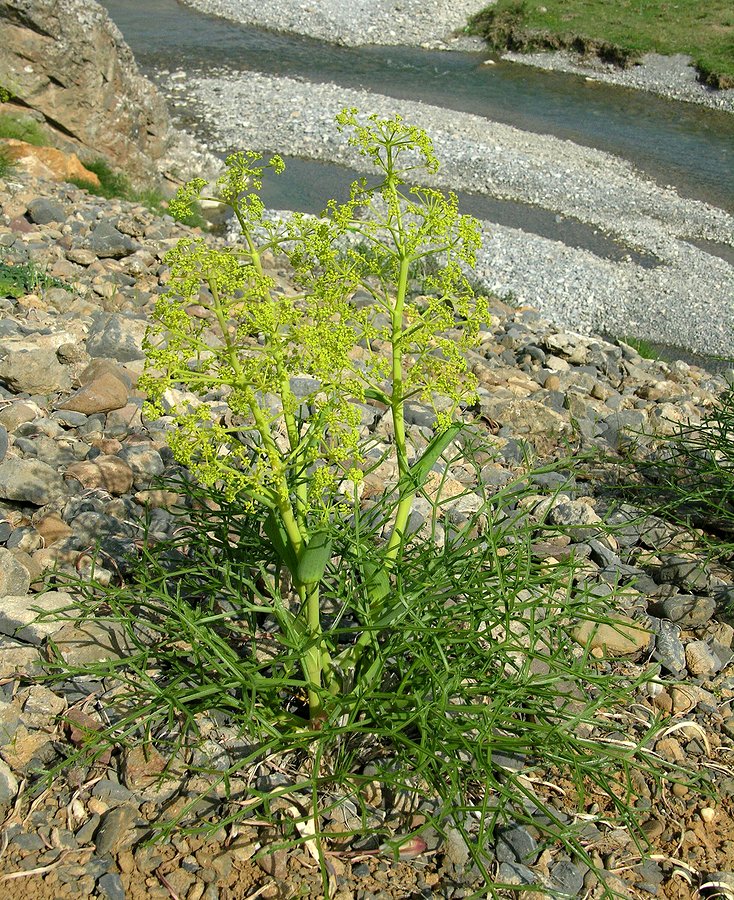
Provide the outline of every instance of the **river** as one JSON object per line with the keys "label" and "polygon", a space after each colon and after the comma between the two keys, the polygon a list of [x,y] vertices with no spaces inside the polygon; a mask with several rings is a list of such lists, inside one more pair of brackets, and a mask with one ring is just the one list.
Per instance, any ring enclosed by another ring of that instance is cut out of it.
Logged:
{"label": "river", "polygon": [[[672,185],[680,196],[702,201],[734,214],[734,116],[725,112],[585,79],[576,75],[544,71],[492,58],[490,52],[445,52],[406,47],[341,47],[290,34],[279,34],[205,15],[173,0],[102,0],[132,49],[143,71],[151,77],[180,70],[203,77],[213,73],[235,80],[241,72],[260,72],[274,76],[292,76],[407,100],[417,100],[448,110],[470,113],[540,135],[550,135],[611,153],[632,163],[637,171],[663,186]],[[480,218],[555,240],[609,260],[628,260],[643,268],[658,265],[655,256],[637,252],[586,222],[554,214],[553,210],[483,195],[460,195],[462,209]],[[324,196],[341,196],[355,173],[328,161],[290,160],[285,177],[271,181],[262,198],[269,207],[321,212]],[[734,253],[728,245],[706,242],[705,250],[734,262]],[[186,125],[208,138],[207,126],[193,114]],[[646,334],[647,318],[637,315],[637,335],[655,340],[654,335]],[[649,289],[657,293],[662,280],[651,280]],[[186,92],[176,114],[186,114]],[[677,348],[671,356],[684,356]]]}
{"label": "river", "polygon": [[161,68],[206,72],[214,66],[234,71],[255,70],[266,74],[300,76],[312,81],[329,82],[472,113],[539,134],[550,134],[621,156],[662,185],[672,184],[681,195],[702,200],[734,213],[734,116],[726,112],[665,99],[655,95],[586,80],[576,75],[542,71],[494,58],[494,65],[483,64],[492,55],[487,51],[474,53],[430,51],[411,47],[341,47],[293,35],[278,34],[205,15],[172,0],[103,0],[103,4],[120,28],[142,68],[149,73]]}

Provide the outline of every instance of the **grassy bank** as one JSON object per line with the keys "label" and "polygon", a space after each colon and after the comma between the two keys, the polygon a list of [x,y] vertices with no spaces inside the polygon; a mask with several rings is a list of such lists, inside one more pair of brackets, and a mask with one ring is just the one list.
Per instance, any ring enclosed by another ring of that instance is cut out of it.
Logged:
{"label": "grassy bank", "polygon": [[711,0],[705,4],[697,0],[614,0],[497,0],[496,4],[477,14],[470,22],[471,29],[497,48],[525,51],[541,49],[571,49],[584,53],[594,53],[621,66],[632,65],[646,52],[656,52],[667,55],[681,53],[691,56],[703,82],[718,88],[734,88],[734,8],[729,0]]}

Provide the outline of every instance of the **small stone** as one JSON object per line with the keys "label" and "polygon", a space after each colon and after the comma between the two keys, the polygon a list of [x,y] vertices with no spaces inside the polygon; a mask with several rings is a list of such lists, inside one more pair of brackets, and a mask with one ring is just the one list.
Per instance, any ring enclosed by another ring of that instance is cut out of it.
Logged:
{"label": "small stone", "polygon": [[61,518],[57,513],[51,513],[38,520],[35,524],[36,529],[43,539],[45,546],[49,546],[60,540],[70,536],[72,533],[72,528],[66,523]]}
{"label": "small stone", "polygon": [[90,356],[108,358],[123,362],[141,359],[145,357],[142,346],[147,327],[146,321],[142,319],[135,319],[120,314],[103,312],[95,314],[87,336],[86,348]]}
{"label": "small stone", "polygon": [[118,623],[87,621],[80,624],[71,622],[63,626],[54,634],[53,641],[55,650],[67,665],[74,667],[89,665],[105,660],[123,658],[131,652],[131,648],[125,637],[124,629]]}
{"label": "small stone", "polygon": [[30,586],[30,576],[28,570],[17,560],[12,552],[4,547],[0,547],[0,598],[9,595],[19,595],[28,593]]}
{"label": "small stone", "polygon": [[168,763],[166,759],[151,746],[147,745],[127,748],[124,753],[122,764],[122,777],[124,785],[132,791],[142,791],[159,783]]}
{"label": "small stone", "polygon": [[100,814],[94,813],[75,833],[75,837],[79,845],[83,846],[92,842],[95,833],[100,824],[101,818]]}
{"label": "small stone", "polygon": [[5,459],[8,447],[8,433],[6,427],[0,423],[0,463]]}
{"label": "small stone", "polygon": [[674,584],[688,590],[706,590],[709,584],[709,577],[700,561],[688,559],[683,557],[670,557],[659,569],[659,579],[663,582]]}
{"label": "small stone", "polygon": [[66,210],[63,204],[56,200],[40,197],[31,201],[28,205],[27,214],[31,221],[36,224],[45,225],[58,222],[65,222],[67,215]]}
{"label": "small stone", "polygon": [[129,838],[129,830],[138,817],[138,811],[136,807],[129,805],[124,805],[112,809],[105,813],[94,839],[96,849],[99,856],[103,856],[108,853],[113,853],[121,849]]}
{"label": "small stone", "polygon": [[91,250],[80,248],[72,248],[66,252],[66,258],[72,262],[87,267],[98,261],[98,255]]}
{"label": "small stone", "polygon": [[147,484],[151,478],[162,474],[164,470],[164,464],[159,452],[148,443],[136,443],[134,444],[125,444],[119,454],[120,458],[127,462],[134,474],[136,483],[142,482]]}
{"label": "small stone", "polygon": [[59,363],[55,349],[28,349],[30,350],[12,351],[0,362],[0,379],[15,393],[46,394],[69,390],[71,386],[71,377],[68,368]]}
{"label": "small stone", "polygon": [[553,886],[562,891],[566,895],[574,897],[583,891],[584,879],[584,871],[567,859],[561,859],[551,870],[550,874],[553,882]]}
{"label": "small stone", "polygon": [[104,373],[96,379],[80,388],[62,403],[58,405],[58,409],[75,411],[89,415],[96,413],[107,412],[124,407],[128,400],[128,389],[122,382],[110,373]]}
{"label": "small stone", "polygon": [[61,616],[61,610],[66,609],[65,617],[68,619],[74,606],[72,595],[64,592],[51,591],[39,595],[15,596],[6,596],[0,604],[0,633],[15,637],[32,644],[39,645],[49,636],[58,631],[62,626],[62,620],[53,616],[38,621],[39,611],[52,614],[57,613]]}
{"label": "small stone", "polygon": [[41,409],[34,403],[30,401],[20,400],[12,403],[8,406],[0,409],[0,421],[9,432],[14,432],[19,425],[27,421],[32,421],[42,415]]}
{"label": "small stone", "polygon": [[692,685],[676,685],[669,688],[669,692],[671,700],[671,706],[673,714],[685,714],[691,712],[696,706],[698,702],[697,688]]}
{"label": "small stone", "polygon": [[258,857],[256,861],[259,867],[275,881],[280,881],[284,880],[287,874],[287,853],[285,849],[280,849]]}
{"label": "small stone", "polygon": [[143,506],[147,506],[153,509],[170,509],[178,504],[181,499],[181,495],[175,492],[163,489],[149,489],[136,492],[134,495],[134,500]]}
{"label": "small stone", "polygon": [[134,796],[130,790],[118,783],[105,778],[96,783],[92,791],[93,796],[97,797],[110,806],[127,803],[133,800]]}
{"label": "small stone", "polygon": [[718,671],[721,667],[720,661],[705,641],[691,641],[685,647],[686,666],[690,674],[694,676],[704,676],[713,674]]}
{"label": "small stone", "polygon": [[41,657],[39,650],[35,647],[30,647],[23,643],[14,641],[8,638],[0,638],[0,679],[11,678],[21,671],[26,677],[40,668]]}
{"label": "small stone", "polygon": [[680,676],[684,674],[686,668],[685,649],[679,636],[680,630],[677,625],[667,620],[650,617],[650,625],[656,636],[653,655],[667,671],[676,676]]}
{"label": "small stone", "polygon": [[50,466],[40,460],[30,459],[7,459],[0,463],[0,498],[30,503],[38,506],[42,506],[67,493],[67,488],[61,476]]}
{"label": "small stone", "polygon": [[133,472],[128,463],[116,456],[103,455],[94,459],[72,464],[66,468],[66,476],[74,478],[86,488],[102,488],[114,495],[121,495],[129,492],[133,484]]}
{"label": "small stone", "polygon": [[503,883],[514,885],[533,885],[542,886],[540,876],[527,867],[519,863],[502,862],[499,867],[499,880]]}
{"label": "small stone", "polygon": [[589,503],[582,500],[576,500],[564,499],[552,506],[549,513],[549,521],[553,524],[564,526],[573,529],[573,538],[577,541],[582,541],[596,536],[599,532],[600,517]]}
{"label": "small stone", "polygon": [[26,698],[22,706],[21,720],[27,727],[39,729],[48,727],[66,708],[66,700],[41,685],[36,685],[28,689]]}
{"label": "small stone", "polygon": [[102,220],[90,233],[87,240],[88,249],[92,250],[99,258],[122,258],[134,252],[139,246],[127,236],[123,234],[108,221]]}
{"label": "small stone", "polygon": [[19,782],[8,765],[4,761],[0,760],[0,807],[8,806],[13,803],[18,792],[19,786]]}
{"label": "small stone", "polygon": [[661,613],[663,617],[685,628],[699,627],[710,621],[716,611],[716,603],[713,598],[705,596],[699,597],[692,595],[675,595],[663,601],[661,605]]}
{"label": "small stone", "polygon": [[470,851],[464,838],[459,830],[452,827],[447,827],[445,834],[445,854],[448,860],[453,864],[456,869],[460,870],[464,868],[469,860],[470,856]]}
{"label": "small stone", "polygon": [[511,826],[499,830],[496,841],[495,852],[499,862],[517,862],[532,865],[537,858],[539,850],[536,841],[527,829],[521,826]]}

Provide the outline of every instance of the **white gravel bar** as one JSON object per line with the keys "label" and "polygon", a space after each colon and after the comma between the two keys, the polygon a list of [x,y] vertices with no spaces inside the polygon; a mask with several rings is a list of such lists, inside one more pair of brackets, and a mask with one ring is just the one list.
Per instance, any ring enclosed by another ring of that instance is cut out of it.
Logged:
{"label": "white gravel bar", "polygon": [[442,166],[433,183],[445,188],[475,192],[541,207],[577,219],[660,261],[651,269],[630,260],[614,261],[520,230],[484,223],[485,242],[477,271],[484,285],[501,296],[512,295],[515,302],[535,306],[557,324],[580,332],[599,331],[644,338],[708,354],[734,355],[734,266],[690,242],[708,240],[734,247],[734,216],[699,201],[687,199],[637,173],[630,163],[604,152],[546,135],[536,135],[473,115],[341,87],[255,73],[215,73],[209,77],[192,76],[172,82],[171,90],[191,103],[205,122],[212,148],[222,152],[243,148],[261,149],[364,168],[365,161],[336,130],[333,117],[345,106],[356,106],[363,114],[400,115],[430,133]]}
{"label": "white gravel bar", "polygon": [[254,3],[247,0],[183,0],[189,5],[203,12],[244,24],[258,26],[277,31],[297,33],[328,42],[348,46],[372,44],[389,45],[441,45],[451,41],[455,32],[463,30],[471,16],[488,5],[490,0],[385,0],[303,0],[270,0],[264,3]]}

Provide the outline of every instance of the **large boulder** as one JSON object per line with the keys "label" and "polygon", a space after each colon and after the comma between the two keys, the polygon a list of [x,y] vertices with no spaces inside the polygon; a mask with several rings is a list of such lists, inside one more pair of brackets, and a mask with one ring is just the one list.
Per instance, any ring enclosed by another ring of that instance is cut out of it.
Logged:
{"label": "large boulder", "polygon": [[[191,152],[194,142],[174,131],[165,103],[153,84],[140,74],[134,56],[104,9],[93,0],[0,0],[0,87],[10,94],[20,112],[31,110],[54,132],[56,146],[78,153],[84,159],[103,157],[115,168],[121,169],[136,184],[155,182],[182,158],[182,141]],[[172,180],[197,174],[198,165],[210,164],[196,148],[188,157],[189,172],[173,172]]]}

